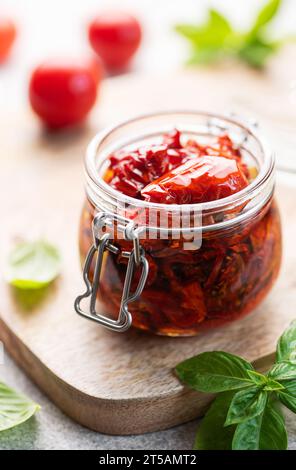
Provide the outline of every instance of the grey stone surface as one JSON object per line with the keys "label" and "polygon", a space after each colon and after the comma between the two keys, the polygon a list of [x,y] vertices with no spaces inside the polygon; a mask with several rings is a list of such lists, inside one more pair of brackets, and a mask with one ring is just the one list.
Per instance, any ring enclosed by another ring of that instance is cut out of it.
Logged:
{"label": "grey stone surface", "polygon": [[[132,450],[136,449],[143,450],[191,450],[198,420],[164,431],[136,436],[109,436],[91,431],[77,424],[66,416],[46,398],[42,392],[31,382],[9,357],[5,355],[4,364],[0,365],[0,380],[5,382],[28,395],[42,406],[41,411],[27,422],[15,428],[0,433],[0,450],[22,449],[27,450],[53,450],[57,449],[74,450],[84,449],[97,450]],[[289,432],[290,440],[289,449],[296,449],[296,422],[295,415],[287,412],[287,425]]]}

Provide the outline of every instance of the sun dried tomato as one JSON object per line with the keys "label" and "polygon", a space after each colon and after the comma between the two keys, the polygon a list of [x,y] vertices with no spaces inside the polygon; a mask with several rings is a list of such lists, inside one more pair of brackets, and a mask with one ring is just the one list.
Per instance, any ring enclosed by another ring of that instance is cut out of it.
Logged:
{"label": "sun dried tomato", "polygon": [[163,137],[163,142],[157,145],[144,146],[131,151],[125,150],[121,150],[113,154],[110,158],[110,168],[105,177],[106,181],[115,189],[129,196],[141,199],[141,191],[147,184],[180,165],[189,158],[193,154],[188,149],[181,147],[180,138],[180,132],[176,130],[175,131]]}
{"label": "sun dried tomato", "polygon": [[[110,166],[105,176],[106,181],[114,188],[122,193],[135,198],[164,203],[175,203],[179,204],[209,201],[225,197],[238,191],[247,185],[248,171],[239,151],[233,144],[230,138],[226,135],[218,137],[216,142],[211,145],[203,145],[192,139],[188,140],[182,146],[180,133],[177,129],[168,134],[164,135],[161,143],[157,144],[142,146],[133,150],[123,149],[110,156]],[[164,182],[170,188],[167,192],[156,185]],[[189,175],[198,172],[198,182],[191,177],[188,185]],[[173,177],[175,183],[172,188],[171,182]],[[204,189],[210,184],[209,190]]]}
{"label": "sun dried tomato", "polygon": [[224,198],[234,193],[239,191],[248,185],[248,181],[242,172],[236,160],[221,157],[206,156],[199,157],[195,160],[190,160],[146,186],[141,192],[144,199],[150,202],[154,202],[168,204],[185,204],[206,202]]}

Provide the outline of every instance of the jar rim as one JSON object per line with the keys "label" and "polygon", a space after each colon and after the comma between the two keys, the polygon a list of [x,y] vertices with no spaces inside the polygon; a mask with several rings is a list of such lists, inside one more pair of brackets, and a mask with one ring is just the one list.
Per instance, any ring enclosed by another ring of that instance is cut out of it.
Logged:
{"label": "jar rim", "polygon": [[[237,205],[243,200],[255,192],[259,192],[262,186],[273,172],[275,163],[275,154],[269,148],[265,140],[260,134],[252,123],[247,123],[236,117],[230,117],[226,115],[204,111],[177,110],[142,114],[120,122],[96,134],[88,145],[86,154],[85,163],[86,176],[97,188],[102,190],[110,196],[128,205],[134,205],[140,208],[159,210],[167,209],[172,212],[183,210],[195,210],[202,211],[221,210],[225,207],[233,204]],[[133,124],[140,120],[165,116],[174,116],[172,115],[199,116],[216,120],[238,126],[244,131],[253,137],[260,144],[264,158],[263,164],[254,180],[247,186],[241,190],[227,197],[212,201],[199,203],[181,204],[171,204],[155,203],[137,199],[122,193],[113,188],[100,176],[96,163],[96,158],[101,144],[116,131],[129,124]]]}

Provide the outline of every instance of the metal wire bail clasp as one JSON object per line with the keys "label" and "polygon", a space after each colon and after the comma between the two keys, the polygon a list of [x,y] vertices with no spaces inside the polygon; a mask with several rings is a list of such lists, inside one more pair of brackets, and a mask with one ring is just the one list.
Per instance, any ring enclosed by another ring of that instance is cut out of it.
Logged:
{"label": "metal wire bail clasp", "polygon": [[[128,305],[140,296],[144,288],[147,278],[149,269],[149,265],[139,241],[138,232],[133,223],[126,223],[127,220],[115,214],[105,212],[101,212],[94,217],[93,226],[93,236],[94,242],[87,254],[83,270],[83,277],[86,287],[86,291],[75,299],[74,307],[76,312],[80,315],[88,319],[96,322],[113,331],[122,332],[126,331],[132,325],[132,316],[128,309]],[[117,254],[121,253],[121,256],[128,258],[127,270],[124,282],[119,314],[116,321],[96,311],[96,304],[98,291],[99,291],[103,257],[106,250],[112,253]],[[122,251],[111,242],[111,235],[107,232],[103,232],[103,228],[114,223],[115,220],[117,223],[117,229],[123,230],[124,238],[133,242],[133,249],[130,251]],[[141,268],[141,272],[137,287],[134,293],[130,292],[135,267]],[[86,298],[90,298],[89,311],[82,310],[81,305],[81,301]],[[93,260],[95,260],[94,272],[92,281],[91,282],[90,275]]]}

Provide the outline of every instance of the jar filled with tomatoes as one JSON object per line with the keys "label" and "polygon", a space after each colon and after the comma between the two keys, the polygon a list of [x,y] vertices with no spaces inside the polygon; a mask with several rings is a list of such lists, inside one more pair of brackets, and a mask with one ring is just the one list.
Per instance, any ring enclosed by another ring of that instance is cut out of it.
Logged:
{"label": "jar filled with tomatoes", "polygon": [[76,299],[75,308],[78,313],[113,330],[124,331],[131,325],[156,334],[175,336],[188,336],[242,317],[252,311],[261,303],[277,278],[281,261],[281,233],[279,213],[274,196],[274,158],[258,134],[255,126],[241,122],[236,118],[196,112],[170,112],[146,116],[131,120],[96,136],[89,146],[86,158],[86,201],[82,211],[80,226],[80,251],[84,269],[85,292]]}

